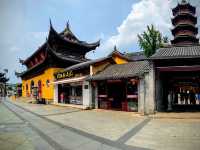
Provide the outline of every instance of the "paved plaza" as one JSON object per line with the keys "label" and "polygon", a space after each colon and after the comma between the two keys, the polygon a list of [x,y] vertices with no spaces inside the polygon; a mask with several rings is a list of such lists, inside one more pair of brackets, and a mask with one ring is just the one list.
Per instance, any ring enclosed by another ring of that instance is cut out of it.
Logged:
{"label": "paved plaza", "polygon": [[0,106],[0,150],[41,150],[49,150],[53,149],[58,150],[107,150],[160,150],[199,150],[200,144],[200,118],[199,120],[200,113],[157,113],[156,115],[148,116],[142,116],[137,113],[102,110],[82,110],[74,108],[49,105],[42,105],[26,103],[18,100],[12,101],[7,99],[1,101]]}

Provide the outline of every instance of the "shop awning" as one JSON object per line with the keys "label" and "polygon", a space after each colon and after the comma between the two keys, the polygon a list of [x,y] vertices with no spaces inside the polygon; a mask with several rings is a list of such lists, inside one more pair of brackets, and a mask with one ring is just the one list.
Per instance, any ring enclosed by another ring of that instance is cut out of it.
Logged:
{"label": "shop awning", "polygon": [[72,83],[84,81],[88,76],[80,76],[82,77],[69,78],[57,81],[51,83],[53,84],[57,84],[68,83]]}

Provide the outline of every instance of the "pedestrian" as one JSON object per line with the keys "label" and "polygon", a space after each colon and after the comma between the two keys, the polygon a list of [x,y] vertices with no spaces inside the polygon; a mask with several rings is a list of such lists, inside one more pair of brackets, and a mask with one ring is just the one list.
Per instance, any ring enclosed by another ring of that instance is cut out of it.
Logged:
{"label": "pedestrian", "polygon": [[191,104],[195,105],[196,103],[196,99],[195,94],[192,90],[190,93],[190,104]]}
{"label": "pedestrian", "polygon": [[61,103],[64,103],[64,92],[62,92],[60,96]]}
{"label": "pedestrian", "polygon": [[187,106],[189,97],[189,93],[188,89],[185,93],[185,97],[184,95],[185,99],[185,103]]}
{"label": "pedestrian", "polygon": [[200,89],[199,89],[197,94],[197,98],[200,105]]}
{"label": "pedestrian", "polygon": [[181,90],[180,93],[180,99],[182,105],[184,100],[185,95],[184,90]]}

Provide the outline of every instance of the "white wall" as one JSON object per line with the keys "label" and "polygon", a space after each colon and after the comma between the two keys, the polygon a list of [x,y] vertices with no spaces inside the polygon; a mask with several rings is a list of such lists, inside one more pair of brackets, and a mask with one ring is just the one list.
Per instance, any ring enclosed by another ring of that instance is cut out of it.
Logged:
{"label": "white wall", "polygon": [[149,72],[150,73],[146,73],[143,78],[140,79],[138,89],[138,96],[139,94],[138,101],[138,112],[142,113],[143,114],[153,114],[155,111],[155,74],[153,65],[151,63],[151,68]]}
{"label": "white wall", "polygon": [[58,103],[58,84],[55,84],[54,87],[54,103]]}
{"label": "white wall", "polygon": [[[84,81],[83,84],[82,88],[83,92],[83,104],[84,108],[88,108],[91,107],[92,103],[92,88],[90,82],[86,81]],[[85,86],[88,86],[88,89],[85,88]]]}

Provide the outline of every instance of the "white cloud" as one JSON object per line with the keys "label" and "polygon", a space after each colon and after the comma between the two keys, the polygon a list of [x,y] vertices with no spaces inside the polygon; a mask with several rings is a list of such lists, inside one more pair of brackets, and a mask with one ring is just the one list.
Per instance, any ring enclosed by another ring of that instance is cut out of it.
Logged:
{"label": "white cloud", "polygon": [[[124,51],[124,47],[127,47],[131,45],[137,45],[138,40],[136,36],[146,30],[147,25],[153,24],[164,36],[169,36],[167,37],[172,38],[170,30],[171,27],[172,29],[171,20],[172,14],[171,9],[175,7],[177,5],[177,1],[167,0],[142,0],[132,5],[132,9],[131,11],[119,27],[117,27],[117,34],[112,36],[105,41],[104,42],[99,50],[97,50],[97,53],[101,52],[102,53],[106,54],[112,50],[114,45],[117,45],[118,47],[123,49],[122,51]],[[200,0],[191,0],[192,5],[197,6],[197,14],[199,14],[200,16]]]}

